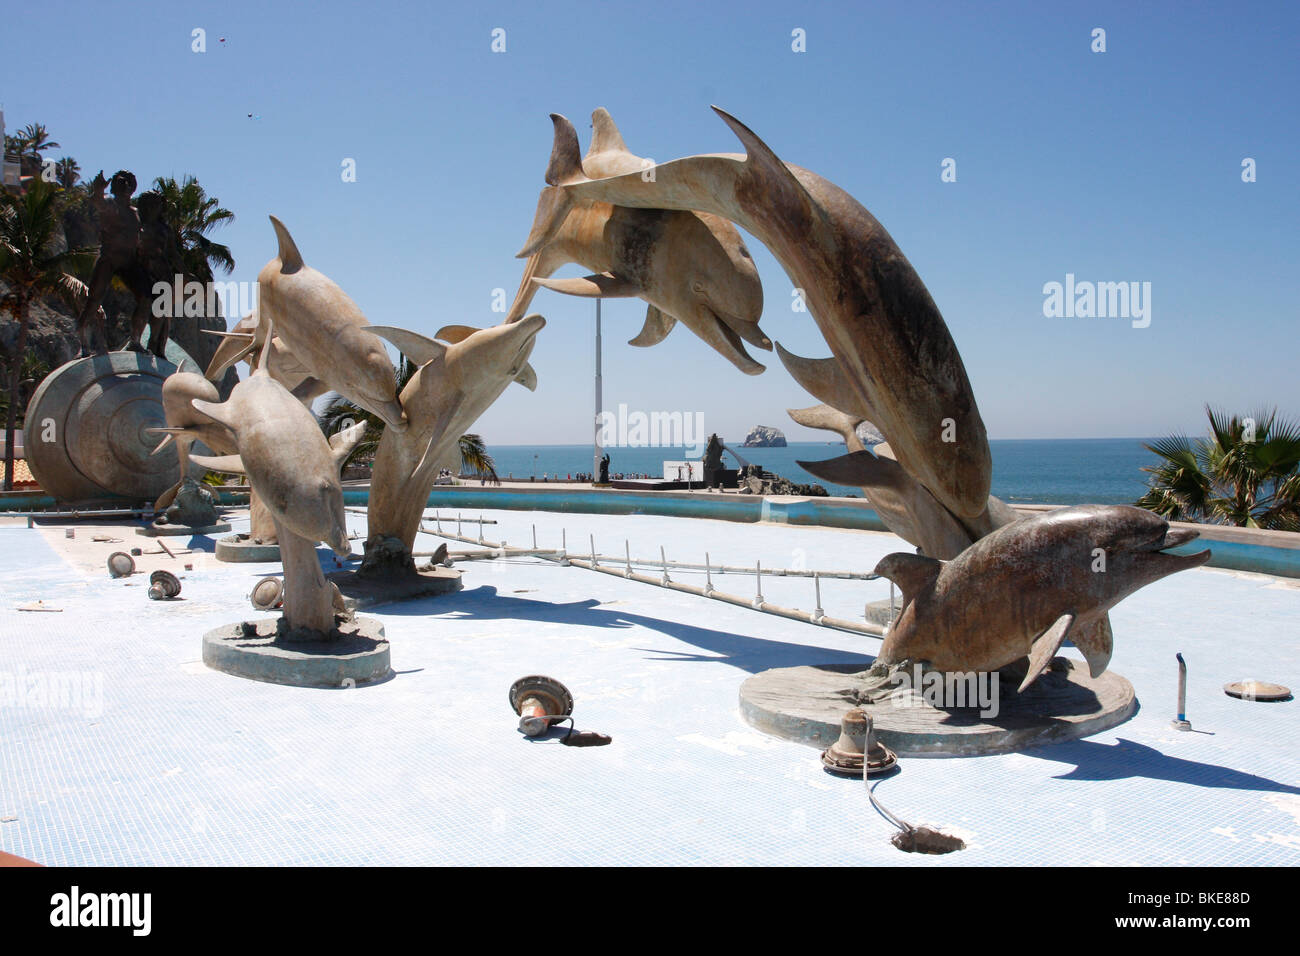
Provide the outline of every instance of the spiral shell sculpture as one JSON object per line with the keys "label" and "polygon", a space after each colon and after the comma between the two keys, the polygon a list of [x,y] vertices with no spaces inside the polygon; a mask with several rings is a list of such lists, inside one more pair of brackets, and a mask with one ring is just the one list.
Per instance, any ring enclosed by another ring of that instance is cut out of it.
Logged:
{"label": "spiral shell sculpture", "polygon": [[179,480],[176,456],[152,454],[160,439],[146,429],[167,425],[162,404],[162,381],[178,370],[201,371],[184,351],[169,344],[167,361],[148,353],[114,352],[71,361],[49,374],[33,394],[26,413],[25,446],[28,464],[35,479],[46,492],[60,501],[72,502],[117,497],[153,500]]}

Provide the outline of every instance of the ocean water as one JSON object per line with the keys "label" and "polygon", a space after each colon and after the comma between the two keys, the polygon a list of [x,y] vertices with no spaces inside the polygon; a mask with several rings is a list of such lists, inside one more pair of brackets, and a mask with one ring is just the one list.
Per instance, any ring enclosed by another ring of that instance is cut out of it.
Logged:
{"label": "ocean water", "polygon": [[[1144,492],[1146,475],[1139,469],[1154,462],[1156,457],[1142,446],[1147,439],[1043,439],[990,441],[993,463],[992,493],[1011,503],[1075,504],[1084,503],[1113,504],[1132,503]],[[525,480],[534,474],[554,478],[592,470],[592,445],[553,445],[531,446],[490,445],[488,451],[495,459],[499,476]],[[797,464],[799,460],[818,461],[845,453],[843,443],[801,442],[782,448],[736,448],[746,460],[798,483],[817,481]],[[611,473],[640,473],[661,477],[663,462],[688,459],[685,449],[668,447],[630,448],[606,448],[611,458]],[[862,494],[859,490],[820,482],[833,494]],[[724,453],[724,464],[735,468],[735,459]]]}

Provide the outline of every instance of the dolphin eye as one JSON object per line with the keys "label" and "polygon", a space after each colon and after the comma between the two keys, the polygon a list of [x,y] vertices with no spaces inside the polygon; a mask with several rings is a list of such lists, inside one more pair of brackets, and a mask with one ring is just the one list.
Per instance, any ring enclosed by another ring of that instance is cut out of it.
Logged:
{"label": "dolphin eye", "polygon": [[694,293],[699,294],[704,294],[704,285],[701,281],[697,280],[691,283],[691,288]]}
{"label": "dolphin eye", "polygon": [[742,244],[739,248],[739,252],[742,257],[747,258],[751,258],[751,255],[749,251],[746,246]]}

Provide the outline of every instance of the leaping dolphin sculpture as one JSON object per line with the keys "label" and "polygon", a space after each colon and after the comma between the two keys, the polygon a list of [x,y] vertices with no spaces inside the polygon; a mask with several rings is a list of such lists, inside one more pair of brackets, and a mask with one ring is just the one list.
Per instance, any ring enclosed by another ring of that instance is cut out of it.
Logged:
{"label": "leaping dolphin sculpture", "polygon": [[920,549],[927,556],[949,561],[976,540],[996,529],[1019,519],[1019,513],[994,496],[989,496],[986,510],[974,518],[958,519],[898,464],[889,443],[881,443],[868,450],[857,434],[858,419],[823,404],[809,408],[786,410],[793,420],[807,427],[825,429],[841,434],[849,454],[824,461],[797,461],[799,465],[817,478],[833,483],[859,487],[874,510],[889,530]]}
{"label": "leaping dolphin sculpture", "polygon": [[191,460],[213,470],[243,472],[273,517],[285,570],[284,622],[291,628],[329,634],[335,626],[336,588],[326,582],[315,554],[315,543],[322,540],[340,557],[350,553],[339,473],[342,462],[365,431],[361,422],[327,441],[311,412],[269,374],[265,350],[258,368],[251,377],[237,384],[224,404],[191,398],[195,410],[231,431],[238,455],[221,457],[191,456]]}
{"label": "leaping dolphin sculpture", "polygon": [[517,322],[480,329],[464,326],[447,326],[438,332],[439,341],[396,329],[384,330],[397,347],[419,366],[401,392],[401,401],[411,424],[405,431],[384,429],[375,455],[368,507],[368,533],[365,558],[359,573],[365,576],[415,571],[410,552],[440,467],[459,465],[459,439],[514,380],[531,390],[536,388],[536,374],[528,362],[536,335],[545,325],[545,318],[534,313]]}
{"label": "leaping dolphin sculpture", "polygon": [[1083,505],[1025,517],[978,540],[950,562],[904,553],[888,554],[874,569],[903,589],[903,605],[875,660],[880,664],[925,660],[941,671],[993,671],[1029,656],[1029,666],[1019,690],[1024,690],[1038,677],[1067,638],[1083,653],[1094,678],[1107,669],[1114,644],[1108,618],[1110,608],[1140,588],[1170,574],[1205,564],[1212,557],[1209,549],[1189,555],[1170,555],[1166,549],[1185,544],[1199,536],[1195,530],[1171,530],[1167,522],[1149,511],[1130,506]]}
{"label": "leaping dolphin sculpture", "polygon": [[273,327],[298,362],[326,386],[383,419],[388,426],[399,429],[407,426],[396,396],[392,365],[385,346],[355,302],[329,278],[306,265],[288,229],[275,216],[270,217],[278,239],[278,254],[259,273],[259,313],[261,321]]}
{"label": "leaping dolphin sculpture", "polygon": [[[768,351],[773,345],[758,325],[763,305],[761,281],[749,252],[735,227],[724,218],[705,212],[658,209],[631,209],[596,201],[571,202],[562,198],[560,187],[649,168],[653,164],[629,152],[609,113],[602,108],[592,114],[594,133],[587,156],[581,157],[577,133],[569,119],[551,113],[556,135],[532,232],[519,256],[529,259],[507,322],[522,316],[538,286],[573,295],[588,297],[638,297],[648,304],[644,328],[629,344],[646,348],[662,341],[679,321],[746,374],[759,374],[766,368],[748,355],[744,341]],[[572,261],[594,271],[584,278],[550,279],[553,272]]]}
{"label": "leaping dolphin sculpture", "polygon": [[813,172],[785,163],[743,123],[714,107],[745,147],[747,154],[698,155],[658,165],[651,170],[586,181],[563,182],[540,202],[538,220],[525,252],[541,248],[556,236],[574,205],[595,202],[638,208],[695,210],[729,218],[766,244],[794,281],[832,352],[832,358],[809,368],[820,382],[814,396],[831,406],[873,422],[888,439],[900,465],[958,518],[974,518],[987,508],[992,466],[986,434],[962,360],[935,302],[895,242],[870,213],[843,190]]}
{"label": "leaping dolphin sculpture", "polygon": [[156,500],[155,511],[162,512],[171,504],[189,472],[190,450],[195,441],[200,442],[217,455],[224,456],[237,453],[234,438],[229,429],[196,410],[190,402],[194,398],[217,403],[220,397],[216,387],[205,377],[193,372],[175,372],[163,381],[161,398],[167,427],[146,429],[151,433],[164,436],[151,454],[158,454],[171,444],[175,444],[178,457],[180,479]]}

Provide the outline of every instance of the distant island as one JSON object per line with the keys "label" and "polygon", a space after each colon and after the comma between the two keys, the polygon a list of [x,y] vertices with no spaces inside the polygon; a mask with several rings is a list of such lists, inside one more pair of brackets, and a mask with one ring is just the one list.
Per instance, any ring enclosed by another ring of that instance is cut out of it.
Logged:
{"label": "distant island", "polygon": [[774,427],[759,425],[751,429],[743,443],[743,447],[787,447],[787,441],[782,431]]}

